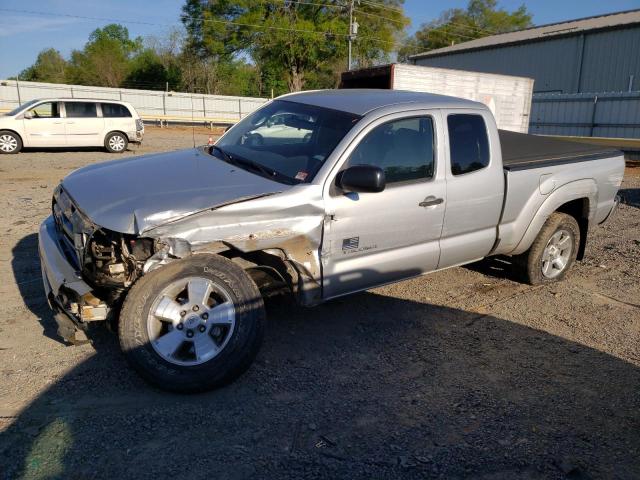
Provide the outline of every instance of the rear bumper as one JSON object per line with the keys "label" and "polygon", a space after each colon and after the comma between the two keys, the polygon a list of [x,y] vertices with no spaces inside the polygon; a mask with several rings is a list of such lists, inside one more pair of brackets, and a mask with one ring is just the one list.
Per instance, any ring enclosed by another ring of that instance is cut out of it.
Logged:
{"label": "rear bumper", "polygon": [[130,143],[141,143],[143,139],[144,135],[144,130],[138,130],[136,131],[131,131],[127,132],[127,136]]}
{"label": "rear bumper", "polygon": [[601,224],[605,223],[607,221],[613,217],[616,210],[620,203],[621,199],[620,195],[616,195],[614,199],[614,202],[611,209],[607,215],[600,223]]}
{"label": "rear bumper", "polygon": [[59,334],[66,340],[73,342],[76,329],[83,326],[87,321],[105,320],[109,312],[109,307],[93,295],[91,287],[86,283],[65,256],[59,241],[54,219],[51,215],[41,225],[39,231],[39,252],[45,293],[50,307],[54,312]]}

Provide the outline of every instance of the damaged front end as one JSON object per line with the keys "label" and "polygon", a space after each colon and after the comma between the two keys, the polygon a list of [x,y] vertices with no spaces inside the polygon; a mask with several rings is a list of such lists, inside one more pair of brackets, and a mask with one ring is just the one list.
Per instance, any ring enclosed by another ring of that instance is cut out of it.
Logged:
{"label": "damaged front end", "polygon": [[124,292],[141,275],[144,263],[153,253],[153,240],[105,230],[93,223],[77,206],[60,185],[55,190],[52,203],[52,215],[42,223],[39,234],[39,247],[45,291],[51,308],[55,311],[60,335],[66,340],[75,344],[78,339],[78,329],[84,330],[89,322],[109,320],[121,301]]}
{"label": "damaged front end", "polygon": [[78,332],[94,321],[114,320],[128,289],[142,276],[175,260],[202,253],[215,253],[226,257],[239,264],[253,279],[265,296],[285,289],[293,293],[300,304],[311,305],[321,302],[321,272],[320,253],[324,216],[319,188],[309,185],[302,187],[304,194],[296,188],[283,192],[265,194],[251,198],[239,198],[235,201],[188,213],[158,225],[146,222],[146,228],[134,233],[115,232],[93,222],[66,192],[63,184],[56,189],[53,198],[53,214],[42,224],[40,232],[40,249],[45,287],[50,304],[56,312],[61,335],[72,343]]}

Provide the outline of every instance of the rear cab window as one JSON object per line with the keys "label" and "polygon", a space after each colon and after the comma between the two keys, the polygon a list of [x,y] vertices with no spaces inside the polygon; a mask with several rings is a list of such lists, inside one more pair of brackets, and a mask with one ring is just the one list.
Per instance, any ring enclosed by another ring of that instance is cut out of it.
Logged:
{"label": "rear cab window", "polygon": [[102,116],[105,118],[121,118],[132,117],[132,115],[128,108],[123,105],[119,104],[109,103],[101,103]]}
{"label": "rear cab window", "polygon": [[90,102],[65,102],[65,110],[67,118],[97,118],[97,108],[96,103]]}
{"label": "rear cab window", "polygon": [[486,125],[482,116],[475,114],[450,114],[447,118],[447,123],[448,127],[451,170],[453,175],[461,175],[480,170],[488,166],[490,162],[490,158],[489,143]]}

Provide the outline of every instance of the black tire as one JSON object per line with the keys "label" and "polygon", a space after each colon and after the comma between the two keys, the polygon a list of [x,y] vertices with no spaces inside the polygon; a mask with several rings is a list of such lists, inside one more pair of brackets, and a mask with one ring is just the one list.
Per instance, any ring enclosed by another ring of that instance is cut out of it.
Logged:
{"label": "black tire", "polygon": [[[251,278],[241,268],[231,261],[218,255],[198,254],[183,260],[178,260],[145,275],[129,291],[121,311],[118,330],[121,348],[130,364],[145,380],[162,389],[184,393],[191,393],[214,389],[230,382],[246,371],[255,358],[262,342],[265,326],[265,314],[263,301],[258,288]],[[223,286],[233,301],[236,314],[234,329],[223,349],[212,359],[198,365],[188,366],[177,365],[164,359],[151,345],[147,325],[147,318],[157,296],[164,288],[177,280],[195,276],[208,278]]]}
{"label": "black tire", "polygon": [[121,132],[116,131],[108,133],[105,138],[104,145],[105,149],[110,153],[122,153],[127,150],[129,141],[127,135]]}
{"label": "black tire", "polygon": [[19,135],[11,131],[6,130],[2,130],[0,133],[0,144],[2,144],[2,148],[0,148],[0,154],[16,154],[20,152],[23,146],[21,138]]}
{"label": "black tire", "polygon": [[[576,259],[580,243],[580,231],[579,226],[575,218],[567,214],[558,212],[554,212],[546,221],[535,240],[528,251],[514,258],[516,264],[520,269],[522,280],[532,285],[536,285],[548,283],[552,283],[563,280]],[[568,232],[570,237],[569,243],[571,250],[568,254],[568,260],[563,268],[559,271],[554,273],[553,277],[546,276],[543,272],[543,256],[548,245],[551,239],[556,233],[561,231]]]}

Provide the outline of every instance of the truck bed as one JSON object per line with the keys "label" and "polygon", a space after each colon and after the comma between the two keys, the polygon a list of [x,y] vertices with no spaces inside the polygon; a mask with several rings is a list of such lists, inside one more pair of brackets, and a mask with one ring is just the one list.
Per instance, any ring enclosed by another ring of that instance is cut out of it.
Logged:
{"label": "truck bed", "polygon": [[499,135],[501,144],[503,165],[505,170],[518,170],[578,162],[614,157],[623,154],[619,151],[607,146],[596,145],[560,140],[550,137],[518,133],[499,129]]}

